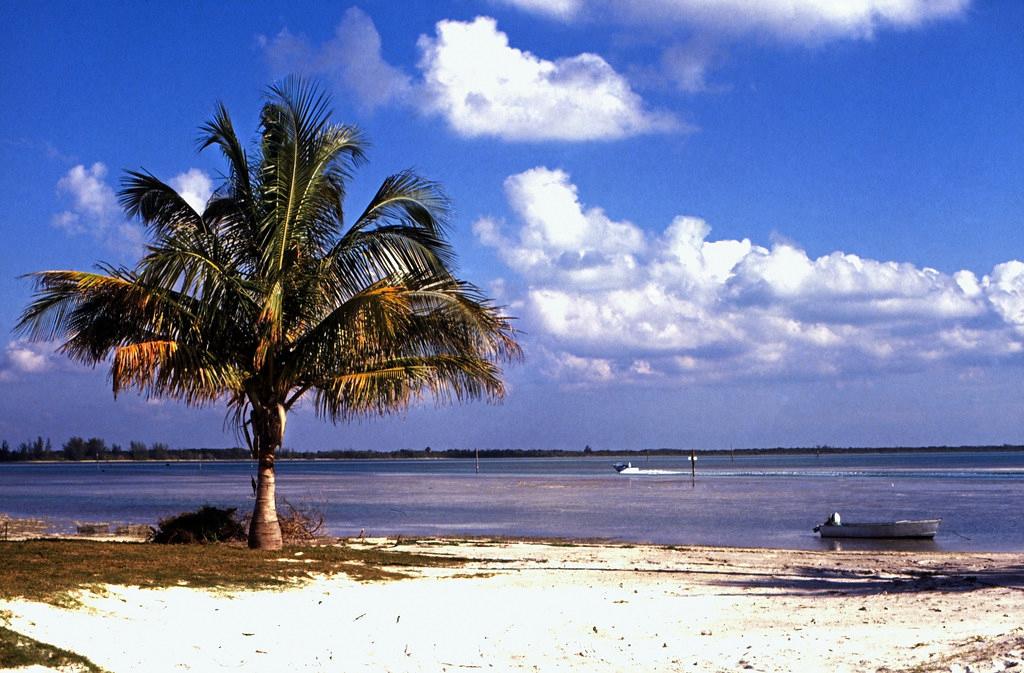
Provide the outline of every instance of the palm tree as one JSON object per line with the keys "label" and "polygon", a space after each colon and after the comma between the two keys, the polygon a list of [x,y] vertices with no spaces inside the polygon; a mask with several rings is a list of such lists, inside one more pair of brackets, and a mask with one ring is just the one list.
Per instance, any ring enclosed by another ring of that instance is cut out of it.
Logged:
{"label": "palm tree", "polygon": [[61,340],[65,355],[93,366],[110,359],[114,396],[126,388],[199,406],[222,400],[258,465],[256,501],[249,531],[249,547],[279,549],[282,543],[275,505],[275,451],[282,446],[288,411],[306,398],[320,417],[335,422],[401,410],[429,395],[439,403],[477,399],[498,400],[505,394],[499,364],[521,356],[511,323],[476,287],[452,275],[454,255],[444,236],[449,204],[439,186],[407,171],[386,178],[368,205],[346,228],[343,207],[346,184],[352,169],[364,160],[364,139],[355,127],[330,123],[329,99],[313,85],[293,78],[269,88],[261,114],[259,144],[249,154],[237,138],[227,110],[220,104],[211,120],[201,127],[200,148],[217,147],[227,161],[227,174],[200,214],[176,191],[147,172],[127,171],[118,197],[127,214],[146,223],[151,241],[134,269],[101,264],[96,272],[53,270],[34,273],[35,294],[15,329],[33,339]]}

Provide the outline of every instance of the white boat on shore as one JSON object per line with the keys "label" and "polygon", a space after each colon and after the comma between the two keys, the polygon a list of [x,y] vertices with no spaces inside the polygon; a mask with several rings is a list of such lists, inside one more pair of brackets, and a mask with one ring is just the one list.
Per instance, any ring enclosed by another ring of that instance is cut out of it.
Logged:
{"label": "white boat on shore", "polygon": [[887,522],[841,522],[838,513],[834,513],[823,523],[813,529],[823,538],[857,538],[902,539],[933,539],[936,534],[942,519],[908,520],[902,520]]}
{"label": "white boat on shore", "polygon": [[622,462],[613,464],[613,468],[620,474],[629,475],[675,475],[686,474],[682,471],[655,469],[645,469],[634,466],[629,462],[623,463]]}

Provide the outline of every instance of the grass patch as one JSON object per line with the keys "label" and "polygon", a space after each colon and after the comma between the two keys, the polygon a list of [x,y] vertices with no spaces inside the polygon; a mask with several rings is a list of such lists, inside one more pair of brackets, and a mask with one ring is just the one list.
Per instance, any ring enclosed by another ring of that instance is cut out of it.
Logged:
{"label": "grass patch", "polygon": [[0,625],[0,668],[18,668],[38,665],[65,670],[92,673],[105,673],[102,669],[81,655],[37,641]]}
{"label": "grass patch", "polygon": [[499,574],[495,572],[474,572],[470,573],[455,573],[450,576],[451,579],[479,579],[495,577]]}
{"label": "grass patch", "polygon": [[205,588],[242,589],[282,588],[316,575],[341,573],[361,581],[400,579],[411,575],[401,570],[425,567],[457,567],[477,559],[439,556],[381,547],[364,549],[332,545],[291,546],[279,551],[259,551],[232,544],[165,545],[67,540],[30,540],[15,542],[0,542],[0,597],[34,600],[69,606],[75,604],[70,592],[106,584],[151,587],[185,586]]}

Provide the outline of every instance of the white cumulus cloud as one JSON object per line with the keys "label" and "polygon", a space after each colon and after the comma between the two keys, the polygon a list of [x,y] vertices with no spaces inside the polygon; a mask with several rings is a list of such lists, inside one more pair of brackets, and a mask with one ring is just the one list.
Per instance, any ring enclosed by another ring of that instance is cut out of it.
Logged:
{"label": "white cumulus cloud", "polygon": [[640,16],[665,16],[681,21],[729,31],[759,31],[782,39],[809,40],[836,38],[870,38],[878,29],[889,26],[900,28],[913,27],[929,21],[960,15],[969,4],[969,0],[765,0],[754,4],[743,0],[651,0],[646,3],[632,3],[626,11],[635,12]]}
{"label": "white cumulus cloud", "polygon": [[906,30],[964,16],[972,0],[644,0],[640,2],[623,2],[619,0],[576,0],[551,6],[547,3],[530,0],[503,0],[522,10],[567,23],[610,24],[654,35],[658,39],[684,31],[690,34],[688,41],[665,45],[657,65],[635,68],[640,80],[647,83],[670,84],[686,94],[720,90],[729,87],[708,82],[709,72],[729,43],[741,40],[753,40],[793,44],[818,45],[837,40],[869,40],[882,30]]}
{"label": "white cumulus cloud", "polygon": [[114,190],[107,182],[107,168],[103,163],[97,162],[88,167],[81,164],[72,167],[57,183],[57,192],[71,199],[71,207],[53,216],[53,225],[72,235],[87,234],[101,242],[108,248],[124,255],[137,255],[142,249],[144,238],[140,229],[124,220],[121,216]]}
{"label": "white cumulus cloud", "polygon": [[[72,235],[88,235],[100,242],[106,247],[128,257],[137,257],[145,245],[145,236],[141,227],[124,219],[114,189],[108,182],[107,168],[103,163],[97,162],[88,167],[81,164],[74,166],[58,181],[57,192],[71,201],[69,207],[53,216],[52,221],[54,226]],[[178,191],[191,206],[201,212],[212,193],[212,181],[202,170],[193,168],[170,179],[169,184]]]}
{"label": "white cumulus cloud", "polygon": [[0,356],[0,382],[17,380],[21,375],[33,375],[42,373],[54,368],[56,362],[62,361],[56,352],[57,344],[50,342],[33,342],[21,339],[8,342]]}
{"label": "white cumulus cloud", "polygon": [[663,49],[660,61],[660,70],[677,89],[688,93],[698,93],[717,88],[708,83],[708,74],[717,55],[717,49],[712,40],[704,38],[690,40],[689,42],[673,44]]}
{"label": "white cumulus cloud", "polygon": [[1024,348],[1024,262],[1008,261],[979,279],[970,270],[949,274],[907,263],[874,260],[839,251],[813,259],[795,243],[777,243],[767,248],[747,240],[710,240],[710,226],[698,217],[678,216],[661,232],[650,232],[628,221],[611,219],[601,208],[584,205],[568,173],[539,166],[506,179],[505,188],[515,224],[484,217],[475,224],[476,235],[520,276],[527,330],[546,345],[552,375],[590,382],[672,377],[684,381],[706,381],[746,377],[831,377],[851,373],[918,370],[937,362],[974,366],[1019,356]]}
{"label": "white cumulus cloud", "polygon": [[493,18],[479,17],[470,22],[442,21],[437,24],[435,37],[420,36],[419,44],[422,54],[419,66],[423,73],[428,110],[443,115],[458,134],[470,137],[494,136],[509,140],[577,140],[610,139],[680,129],[680,123],[667,113],[648,110],[623,76],[618,73],[600,56],[590,53],[550,60],[511,46],[507,35],[499,30]]}
{"label": "white cumulus cloud", "polygon": [[293,34],[285,28],[272,38],[261,38],[260,42],[271,68],[278,76],[298,72],[327,78],[354,96],[361,106],[371,110],[391,102],[405,100],[411,90],[411,77],[400,69],[389,64],[383,57],[381,37],[370,17],[358,7],[347,9],[336,29],[334,37],[318,48],[312,47],[307,39]]}
{"label": "white cumulus cloud", "polygon": [[958,17],[966,11],[972,0],[756,0],[645,0],[641,2],[621,2],[617,0],[580,0],[568,3],[567,12],[549,11],[543,3],[526,0],[506,0],[521,9],[568,20],[583,15],[607,17],[637,24],[684,24],[704,31],[722,34],[756,33],[788,41],[818,41],[841,38],[866,39],[884,27],[905,28],[915,27],[933,21]]}
{"label": "white cumulus cloud", "polygon": [[71,196],[74,203],[74,209],[79,213],[99,218],[106,217],[117,211],[117,201],[113,190],[105,181],[107,169],[103,163],[97,162],[90,167],[79,164],[70,169],[65,176],[58,181],[58,190]]}
{"label": "white cumulus cloud", "polygon": [[[471,21],[442,20],[436,24],[434,36],[420,35],[419,79],[388,63],[383,57],[381,37],[370,17],[358,8],[350,8],[343,17],[333,38],[318,47],[285,29],[272,38],[259,38],[265,57],[276,75],[299,72],[325,77],[367,109],[395,103],[412,106],[425,115],[441,116],[456,134],[466,137],[495,137],[510,141],[576,141],[618,139],[642,134],[689,130],[687,126],[667,112],[649,109],[624,76],[598,54],[586,53],[550,58],[513,47],[507,34],[499,30],[495,19],[481,16]],[[571,14],[578,2],[566,0],[525,5],[561,18]]]}
{"label": "white cumulus cloud", "polygon": [[49,368],[49,349],[39,344],[35,344],[22,341],[9,342],[6,351],[6,358],[11,368],[17,371],[27,373],[35,373],[43,371]]}
{"label": "white cumulus cloud", "polygon": [[984,279],[984,290],[1000,316],[1008,323],[1024,327],[1024,262],[1014,260],[997,265],[989,276]]}
{"label": "white cumulus cloud", "polygon": [[556,378],[568,380],[580,383],[600,383],[611,382],[615,375],[613,365],[610,359],[583,357],[566,352],[545,353],[549,374]]}
{"label": "white cumulus cloud", "polygon": [[501,3],[521,9],[525,11],[563,20],[570,19],[577,15],[585,5],[584,0],[500,0]]}
{"label": "white cumulus cloud", "polygon": [[198,213],[202,213],[213,192],[213,183],[209,176],[203,171],[197,168],[193,168],[172,178],[168,184],[175,189],[188,204]]}

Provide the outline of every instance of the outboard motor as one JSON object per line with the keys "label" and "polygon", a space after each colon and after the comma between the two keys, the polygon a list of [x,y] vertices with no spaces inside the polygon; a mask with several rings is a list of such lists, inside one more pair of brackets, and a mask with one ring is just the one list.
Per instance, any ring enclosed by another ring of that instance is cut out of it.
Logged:
{"label": "outboard motor", "polygon": [[841,518],[839,512],[833,512],[826,520],[824,523],[814,527],[812,532],[819,532],[823,526],[829,525],[833,526],[837,526],[841,525]]}

